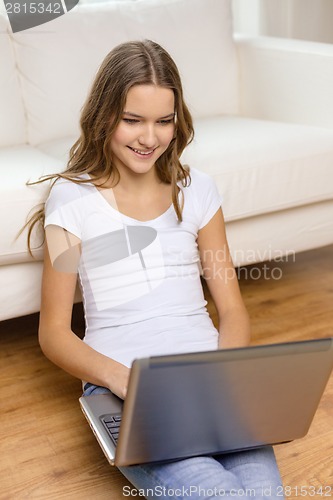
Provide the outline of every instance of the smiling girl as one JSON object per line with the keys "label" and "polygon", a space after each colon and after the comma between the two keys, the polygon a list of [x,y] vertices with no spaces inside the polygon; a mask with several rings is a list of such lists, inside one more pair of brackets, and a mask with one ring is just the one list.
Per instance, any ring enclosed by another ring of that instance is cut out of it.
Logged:
{"label": "smiling girl", "polygon": [[[203,172],[183,166],[179,159],[185,147],[193,138],[192,119],[183,98],[182,86],[176,65],[168,53],[156,43],[147,40],[121,44],[108,54],[97,74],[81,115],[81,136],[71,149],[68,167],[64,172],[45,178],[53,181],[45,207],[31,220],[30,229],[39,221],[44,221],[46,238],[39,335],[41,348],[47,357],[68,372],[83,381],[85,395],[111,392],[125,399],[131,365],[134,358],[247,345],[250,337],[249,319],[241,297],[228,249],[220,198],[213,180]],[[169,491],[193,487],[200,491],[215,491],[215,499],[223,490],[225,499],[243,497],[250,488],[256,498],[263,498],[263,491],[274,491],[281,483],[272,447],[212,457],[197,457],[165,464],[147,464],[121,468],[122,473],[139,489],[164,487]],[[81,340],[71,331],[71,318],[77,275],[81,286],[86,320],[85,339]],[[219,326],[215,328],[208,314],[201,284],[200,265],[218,312]],[[226,259],[218,259],[222,249]],[[191,498],[206,498],[200,494]]]}

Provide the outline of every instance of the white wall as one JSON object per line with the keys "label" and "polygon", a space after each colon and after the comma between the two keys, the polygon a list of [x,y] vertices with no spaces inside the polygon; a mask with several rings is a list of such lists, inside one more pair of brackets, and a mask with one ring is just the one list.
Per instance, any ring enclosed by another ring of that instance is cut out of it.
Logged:
{"label": "white wall", "polygon": [[333,0],[232,0],[233,2],[235,31],[250,34],[259,34],[267,36],[274,36],[308,40],[326,43],[333,43]]}
{"label": "white wall", "polygon": [[261,29],[263,34],[274,36],[280,36],[329,43],[333,43],[333,0],[261,0]]}
{"label": "white wall", "polygon": [[244,33],[252,35],[258,35],[260,32],[260,0],[232,0],[233,15],[234,21],[234,31],[237,32]]}

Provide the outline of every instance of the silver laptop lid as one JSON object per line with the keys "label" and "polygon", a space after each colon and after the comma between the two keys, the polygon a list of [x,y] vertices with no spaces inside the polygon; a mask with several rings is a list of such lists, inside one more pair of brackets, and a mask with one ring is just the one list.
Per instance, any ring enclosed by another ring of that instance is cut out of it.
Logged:
{"label": "silver laptop lid", "polygon": [[333,367],[333,338],[308,341],[241,348],[171,356],[152,357],[135,361],[132,368],[129,387],[123,411],[123,418],[115,459],[116,465],[126,465],[232,451],[288,441],[304,436],[308,430]]}

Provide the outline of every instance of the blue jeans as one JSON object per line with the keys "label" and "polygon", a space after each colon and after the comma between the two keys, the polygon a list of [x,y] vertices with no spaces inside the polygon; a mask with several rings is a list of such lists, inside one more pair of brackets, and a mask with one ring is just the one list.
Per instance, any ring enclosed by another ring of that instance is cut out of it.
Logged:
{"label": "blue jeans", "polygon": [[[232,499],[239,498],[284,499],[283,488],[273,449],[270,445],[257,449],[213,456],[203,456],[179,460],[174,462],[159,464],[147,464],[123,467],[119,467],[120,471],[140,492],[133,491],[130,487],[124,487],[123,492],[124,497],[145,496],[148,500],[163,499],[183,499],[200,500],[216,498],[223,498]],[[100,394],[110,392],[107,388],[86,384],[83,395]]]}

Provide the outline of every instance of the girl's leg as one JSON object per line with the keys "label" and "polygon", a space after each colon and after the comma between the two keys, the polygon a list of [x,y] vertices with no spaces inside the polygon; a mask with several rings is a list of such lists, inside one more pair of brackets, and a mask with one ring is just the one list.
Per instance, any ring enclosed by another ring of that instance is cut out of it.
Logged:
{"label": "girl's leg", "polygon": [[233,473],[225,469],[218,461],[211,457],[194,457],[188,459],[162,464],[147,464],[125,467],[118,467],[124,476],[149,500],[161,499],[178,499],[189,498],[193,500],[198,499],[202,500],[216,498],[239,498],[238,494],[244,498],[244,491],[241,483]]}
{"label": "girl's leg", "polygon": [[202,500],[216,498],[238,498],[279,499],[284,498],[280,477],[272,448],[268,447],[254,450],[230,454],[221,455],[216,458],[212,457],[197,457],[164,464],[150,464],[119,468],[125,477],[148,499],[184,499],[188,498]]}
{"label": "girl's leg", "polygon": [[259,498],[284,499],[284,493],[280,474],[272,446],[266,446],[256,449],[221,455],[216,458],[225,469],[235,474],[240,481],[245,491],[251,492]]}
{"label": "girl's leg", "polygon": [[108,388],[100,386],[98,386],[88,383],[86,383],[84,387],[84,390],[83,395],[86,396],[102,394],[110,393],[111,392]]}

